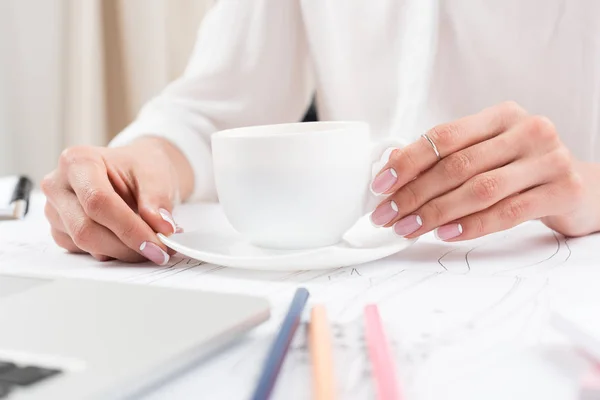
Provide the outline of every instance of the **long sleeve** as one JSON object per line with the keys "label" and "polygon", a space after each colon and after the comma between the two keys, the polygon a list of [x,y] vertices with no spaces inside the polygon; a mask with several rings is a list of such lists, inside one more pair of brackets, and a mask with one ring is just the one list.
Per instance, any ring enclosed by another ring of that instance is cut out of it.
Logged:
{"label": "long sleeve", "polygon": [[109,146],[122,146],[141,136],[149,135],[165,137],[180,149],[189,161],[195,174],[194,191],[191,197],[196,200],[211,200],[216,198],[211,158],[210,135],[216,131],[235,127],[273,123],[294,122],[299,120],[309,103],[313,88],[311,69],[299,2],[294,0],[218,0],[203,20],[191,58],[183,75],[143,107],[135,121],[115,137]]}

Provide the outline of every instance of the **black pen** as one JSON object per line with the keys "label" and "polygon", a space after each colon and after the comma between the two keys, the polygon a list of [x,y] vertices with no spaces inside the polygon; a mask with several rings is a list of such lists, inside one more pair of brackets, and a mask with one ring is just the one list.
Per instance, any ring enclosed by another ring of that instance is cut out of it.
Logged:
{"label": "black pen", "polygon": [[9,205],[9,211],[8,215],[9,219],[22,219],[27,213],[29,208],[30,196],[31,191],[33,186],[32,182],[29,178],[25,176],[20,176],[13,192]]}

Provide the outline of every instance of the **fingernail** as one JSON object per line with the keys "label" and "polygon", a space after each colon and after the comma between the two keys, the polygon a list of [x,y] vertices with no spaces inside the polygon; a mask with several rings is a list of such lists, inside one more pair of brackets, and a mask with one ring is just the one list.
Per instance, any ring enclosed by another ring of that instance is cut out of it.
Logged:
{"label": "fingernail", "polygon": [[170,256],[158,246],[151,242],[145,242],[141,243],[140,250],[145,257],[156,264],[163,266],[167,264],[170,258]]}
{"label": "fingernail", "polygon": [[410,215],[403,218],[394,224],[393,228],[395,233],[401,236],[405,236],[415,232],[423,225],[422,218],[418,215]]}
{"label": "fingernail", "polygon": [[378,227],[384,226],[395,218],[398,212],[398,207],[394,201],[390,201],[385,203],[378,206],[371,215],[371,220],[374,225]]}
{"label": "fingernail", "polygon": [[184,229],[182,227],[178,226],[177,227],[175,231],[175,233],[180,234],[178,233],[183,233],[184,231]]}
{"label": "fingernail", "polygon": [[176,233],[177,229],[177,227],[173,218],[170,212],[167,210],[163,208],[159,208],[158,212],[162,218],[164,220],[169,223],[172,227],[173,233]]}
{"label": "fingernail", "polygon": [[462,225],[454,223],[452,224],[448,224],[437,228],[434,233],[436,238],[440,240],[446,240],[454,238],[462,234],[463,230]]}
{"label": "fingernail", "polygon": [[371,190],[376,194],[383,194],[392,187],[397,180],[397,174],[395,170],[390,168],[386,170],[382,173],[377,176],[373,181],[371,185]]}

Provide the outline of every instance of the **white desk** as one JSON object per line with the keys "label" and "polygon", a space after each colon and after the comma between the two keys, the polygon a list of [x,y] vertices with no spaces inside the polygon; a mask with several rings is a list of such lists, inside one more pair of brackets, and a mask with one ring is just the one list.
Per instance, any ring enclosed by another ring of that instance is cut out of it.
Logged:
{"label": "white desk", "polygon": [[[0,272],[24,272],[36,275],[74,277],[225,291],[238,291],[267,296],[274,306],[272,319],[228,350],[177,379],[147,395],[146,399],[235,399],[248,397],[260,368],[266,349],[296,286],[305,285],[311,292],[311,303],[324,302],[335,325],[335,359],[340,399],[373,399],[373,389],[362,338],[362,305],[378,301],[396,356],[401,383],[407,399],[577,399],[578,379],[586,364],[547,323],[548,312],[563,290],[590,294],[600,281],[597,252],[600,247],[600,235],[567,240],[535,222],[479,240],[457,245],[444,244],[427,235],[406,251],[371,264],[325,271],[299,272],[257,272],[229,269],[175,257],[168,267],[97,262],[88,256],[67,254],[52,243],[42,211],[43,197],[36,195],[25,221],[0,223]],[[299,334],[286,361],[274,399],[310,399],[310,369],[303,334]],[[223,218],[217,206],[185,206],[175,211],[177,221],[187,229],[203,221]]]}

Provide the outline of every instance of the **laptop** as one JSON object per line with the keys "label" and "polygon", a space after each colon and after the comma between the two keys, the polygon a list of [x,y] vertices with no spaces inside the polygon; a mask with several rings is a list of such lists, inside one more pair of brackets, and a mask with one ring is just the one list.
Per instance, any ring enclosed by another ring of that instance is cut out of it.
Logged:
{"label": "laptop", "polygon": [[211,354],[269,318],[270,310],[267,300],[243,295],[222,294],[192,290],[70,279],[44,279],[22,276],[0,274],[0,399],[20,400],[59,399],[111,399],[134,398],[148,388],[158,384]]}

